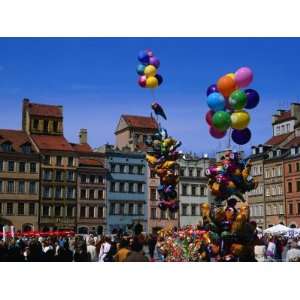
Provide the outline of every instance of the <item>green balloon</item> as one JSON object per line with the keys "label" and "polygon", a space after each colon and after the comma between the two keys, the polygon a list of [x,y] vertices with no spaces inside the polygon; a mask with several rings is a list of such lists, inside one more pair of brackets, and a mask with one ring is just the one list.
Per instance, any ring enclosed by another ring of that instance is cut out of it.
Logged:
{"label": "green balloon", "polygon": [[247,102],[247,97],[244,91],[240,90],[235,90],[230,96],[229,100],[229,104],[232,108],[236,110],[240,110],[244,108],[246,106]]}
{"label": "green balloon", "polygon": [[212,123],[214,127],[218,129],[218,130],[223,132],[227,130],[231,125],[231,118],[229,113],[224,111],[218,111],[216,112],[215,112],[212,119]]}

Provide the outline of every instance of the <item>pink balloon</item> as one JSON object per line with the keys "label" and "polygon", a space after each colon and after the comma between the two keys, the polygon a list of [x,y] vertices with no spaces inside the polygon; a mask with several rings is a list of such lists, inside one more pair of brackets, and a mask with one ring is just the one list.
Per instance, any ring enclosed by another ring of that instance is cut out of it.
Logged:
{"label": "pink balloon", "polygon": [[252,82],[253,78],[253,73],[251,69],[247,67],[243,67],[239,69],[235,72],[235,80],[236,84],[239,88],[243,88],[247,86]]}
{"label": "pink balloon", "polygon": [[211,126],[212,126],[212,119],[214,112],[210,110],[206,113],[206,114],[205,118],[208,125]]}
{"label": "pink balloon", "polygon": [[226,135],[226,130],[225,132],[221,132],[215,128],[214,127],[210,127],[209,132],[211,136],[217,139],[221,139],[222,138]]}
{"label": "pink balloon", "polygon": [[139,77],[138,83],[140,86],[144,88],[145,86],[146,88],[146,77],[147,76],[143,75]]}

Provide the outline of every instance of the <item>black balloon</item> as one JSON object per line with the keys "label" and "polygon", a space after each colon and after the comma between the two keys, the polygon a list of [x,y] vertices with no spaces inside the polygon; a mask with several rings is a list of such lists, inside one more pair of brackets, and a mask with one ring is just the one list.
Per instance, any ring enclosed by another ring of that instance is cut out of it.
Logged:
{"label": "black balloon", "polygon": [[232,139],[235,143],[239,145],[243,145],[249,142],[251,138],[251,132],[249,128],[246,128],[242,130],[233,130],[231,135]]}
{"label": "black balloon", "polygon": [[212,93],[219,92],[216,84],[213,84],[209,86],[207,90],[207,96],[208,96]]}
{"label": "black balloon", "polygon": [[247,97],[247,103],[245,107],[246,109],[250,109],[254,108],[258,105],[260,98],[258,92],[252,89],[248,89],[244,91]]}

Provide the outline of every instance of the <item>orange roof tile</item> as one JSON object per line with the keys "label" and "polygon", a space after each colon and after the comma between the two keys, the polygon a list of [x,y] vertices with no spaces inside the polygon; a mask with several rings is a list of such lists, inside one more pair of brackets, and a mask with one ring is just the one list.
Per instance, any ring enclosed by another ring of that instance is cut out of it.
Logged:
{"label": "orange roof tile", "polygon": [[[13,150],[16,152],[22,152],[21,146],[27,143],[30,143],[30,140],[26,132],[19,130],[0,129],[0,144],[2,144],[5,142],[10,142],[12,145]],[[1,151],[2,151],[1,147],[0,150]],[[33,147],[32,150],[33,151],[34,151]]]}
{"label": "orange roof tile", "polygon": [[38,116],[49,117],[62,118],[62,112],[59,106],[42,104],[30,103],[28,103],[29,113],[31,115]]}
{"label": "orange roof tile", "polygon": [[291,112],[292,111],[285,111],[280,114],[282,115],[276,115],[277,117],[277,119],[274,124],[280,123],[286,121],[293,119],[297,119],[294,117],[292,117]]}
{"label": "orange roof tile", "polygon": [[158,125],[155,119],[151,117],[142,116],[126,115],[122,115],[123,118],[130,128],[131,127],[138,128],[153,129],[157,129],[158,127]]}
{"label": "orange roof tile", "polygon": [[65,138],[64,136],[41,135],[40,135],[32,135],[31,137],[36,144],[40,150],[51,150],[56,151],[54,150],[63,151],[74,151],[72,147]]}
{"label": "orange roof tile", "polygon": [[300,144],[300,137],[296,137],[293,139],[284,146],[286,147],[299,146]]}
{"label": "orange roof tile", "polygon": [[271,138],[264,144],[269,145],[273,146],[281,144],[285,140],[288,138],[291,133],[286,133],[288,134],[277,135],[279,136],[274,136]]}

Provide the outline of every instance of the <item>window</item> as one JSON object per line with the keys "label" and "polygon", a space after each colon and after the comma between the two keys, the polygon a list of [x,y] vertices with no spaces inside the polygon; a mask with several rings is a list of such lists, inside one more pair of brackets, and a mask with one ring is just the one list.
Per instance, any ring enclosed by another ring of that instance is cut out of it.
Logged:
{"label": "window", "polygon": [[62,179],[62,172],[57,170],[56,173],[56,181],[61,181]]}
{"label": "window", "polygon": [[291,203],[289,203],[289,214],[292,215],[293,215],[293,204]]}
{"label": "window", "polygon": [[98,208],[98,218],[103,218],[104,212],[104,210],[102,206],[101,206],[99,207]]}
{"label": "window", "polygon": [[74,172],[72,171],[68,171],[67,174],[67,180],[70,181],[74,181]]}
{"label": "window", "polygon": [[55,194],[55,198],[57,199],[61,199],[62,195],[62,188],[60,187],[56,187]]}
{"label": "window", "polygon": [[36,182],[34,181],[30,181],[29,186],[29,193],[31,194],[35,194],[36,192]]}
{"label": "window", "polygon": [[122,193],[125,191],[124,186],[125,188],[125,183],[124,182],[120,182],[119,185],[119,192]]}
{"label": "window", "polygon": [[182,216],[187,216],[187,211],[188,205],[186,204],[182,204],[181,208],[182,206]]}
{"label": "window", "polygon": [[187,195],[187,185],[183,184],[182,187],[182,195],[185,196]]}
{"label": "window", "polygon": [[48,217],[50,214],[49,215],[50,211],[50,207],[49,206],[45,206],[44,204],[42,213],[44,217]]}
{"label": "window", "polygon": [[48,170],[44,170],[43,175],[44,173],[43,179],[46,180],[51,180],[52,178],[52,171]]}
{"label": "window", "polygon": [[49,155],[45,155],[44,158],[44,164],[50,165],[50,156]]}
{"label": "window", "polygon": [[22,179],[22,181],[19,181],[19,185],[18,192],[23,194],[24,192],[25,194],[25,183]]}
{"label": "window", "polygon": [[288,172],[291,173],[292,171],[292,165],[290,164],[288,164]]}
{"label": "window", "polygon": [[26,166],[25,162],[19,162],[19,172],[24,173],[25,171],[25,166]]}
{"label": "window", "polygon": [[3,190],[3,182],[4,181],[0,180],[0,192],[4,191]]}
{"label": "window", "polygon": [[73,215],[73,206],[67,206],[67,217],[72,217]]}
{"label": "window", "polygon": [[200,189],[200,196],[203,196],[201,197],[205,196],[205,187],[201,186]]}
{"label": "window", "polygon": [[133,174],[134,166],[133,165],[129,165],[129,174]]}
{"label": "window", "polygon": [[34,119],[33,122],[33,128],[36,130],[38,130],[39,124],[39,120],[38,119]]}
{"label": "window", "polygon": [[194,185],[193,184],[191,188],[192,196],[196,196],[196,186]]}
{"label": "window", "polygon": [[181,167],[183,168],[180,168],[180,176],[183,177],[185,176],[185,168]]}
{"label": "window", "polygon": [[68,157],[68,166],[73,166],[74,162],[74,158],[72,157]]}
{"label": "window", "polygon": [[14,161],[8,161],[8,171],[10,172],[14,172],[15,166],[15,165]]}
{"label": "window", "polygon": [[35,215],[35,204],[33,203],[29,203],[29,215],[31,216]]}
{"label": "window", "polygon": [[12,149],[12,144],[8,142],[4,143],[3,142],[2,146],[1,146],[3,151],[6,152],[12,152],[13,148]]}
{"label": "window", "polygon": [[85,189],[81,189],[80,192],[80,198],[82,199],[86,199],[86,190]]}
{"label": "window", "polygon": [[116,183],[115,182],[111,182],[110,186],[110,190],[111,192],[115,192],[116,190]]}
{"label": "window", "polygon": [[10,193],[14,193],[14,181],[10,180],[8,182],[7,188],[7,192]]}
{"label": "window", "polygon": [[50,198],[51,197],[50,192],[50,187],[45,186],[43,190],[43,197],[46,198]]}
{"label": "window", "polygon": [[31,152],[31,145],[29,144],[25,144],[21,146],[21,149],[24,154],[30,154]]}
{"label": "window", "polygon": [[134,184],[133,183],[129,183],[128,186],[128,191],[129,193],[133,193],[134,191]]}
{"label": "window", "polygon": [[81,206],[80,209],[80,216],[81,218],[85,218],[85,206]]}
{"label": "window", "polygon": [[118,172],[122,173],[125,173],[125,165],[120,165],[120,171]]}
{"label": "window", "polygon": [[62,162],[62,157],[61,156],[57,156],[56,158],[56,162],[57,166],[61,166]]}
{"label": "window", "polygon": [[90,175],[90,180],[88,181],[92,184],[96,183],[95,182],[95,175]]}
{"label": "window", "polygon": [[150,170],[150,178],[155,178],[155,176],[156,176],[154,171],[152,170]]}
{"label": "window", "polygon": [[3,212],[2,211],[2,203],[0,203],[0,214],[1,216]]}
{"label": "window", "polygon": [[104,195],[103,190],[98,190],[98,199],[100,199],[100,200],[104,198]]}
{"label": "window", "polygon": [[128,213],[129,215],[133,215],[134,211],[134,204],[133,203],[129,203],[128,208]]}
{"label": "window", "polygon": [[165,211],[161,210],[160,213],[161,211],[160,215],[161,219],[166,219],[167,217],[167,213],[166,215],[167,211]]}
{"label": "window", "polygon": [[24,203],[18,203],[18,215],[24,215]]}
{"label": "window", "polygon": [[196,216],[196,205],[192,204],[191,207],[191,214],[192,216]]}
{"label": "window", "polygon": [[122,203],[120,205],[120,212],[119,210],[120,213],[118,214],[123,215],[125,214],[124,207],[125,209],[125,205],[126,204]]}
{"label": "window", "polygon": [[53,130],[54,132],[58,132],[58,121],[54,121],[53,124]]}
{"label": "window", "polygon": [[144,167],[141,165],[139,165],[138,168],[138,173],[139,175],[143,175],[144,173]]}
{"label": "window", "polygon": [[292,193],[292,182],[288,182],[288,193]]}
{"label": "window", "polygon": [[138,193],[143,193],[143,185],[144,184],[140,183],[138,185]]}
{"label": "window", "polygon": [[86,183],[87,181],[86,175],[81,175],[81,183]]}
{"label": "window", "polygon": [[202,169],[201,168],[197,168],[197,177],[201,177]]}
{"label": "window", "polygon": [[92,188],[90,191],[89,189],[89,199],[91,200],[95,200],[95,192]]}
{"label": "window", "polygon": [[151,209],[151,219],[156,219],[156,209],[157,208],[153,207]]}
{"label": "window", "polygon": [[74,188],[70,187],[68,187],[67,190],[67,198],[69,199],[73,199],[74,197]]}
{"label": "window", "polygon": [[0,172],[4,171],[3,170],[3,160],[0,160]]}
{"label": "window", "polygon": [[115,203],[111,203],[110,206],[110,213],[108,214],[112,215],[115,215],[115,210],[116,206]]}
{"label": "window", "polygon": [[13,213],[13,203],[7,203],[7,209],[6,214],[8,215],[12,215]]}
{"label": "window", "polygon": [[297,162],[296,165],[296,171],[299,172],[300,170],[300,162]]}
{"label": "window", "polygon": [[174,220],[176,216],[175,212],[173,211],[169,211],[169,213],[170,219]]}
{"label": "window", "polygon": [[116,164],[110,164],[112,174],[113,173],[114,173],[116,169]]}
{"label": "window", "polygon": [[151,188],[150,191],[150,201],[156,201],[156,189],[155,188]]}
{"label": "window", "polygon": [[103,181],[103,177],[101,176],[99,176],[98,179],[99,184],[103,184],[104,182]]}
{"label": "window", "polygon": [[30,173],[36,173],[36,163],[30,163]]}
{"label": "window", "polygon": [[300,181],[298,181],[296,182],[297,186],[297,192],[300,192]]}
{"label": "window", "polygon": [[297,214],[300,215],[300,203],[297,203]]}
{"label": "window", "polygon": [[193,177],[193,168],[189,168],[189,177]]}
{"label": "window", "polygon": [[60,217],[61,215],[61,207],[59,206],[55,206],[55,217]]}
{"label": "window", "polygon": [[143,204],[138,204],[137,209],[137,214],[139,215],[143,215]]}
{"label": "window", "polygon": [[266,195],[267,197],[270,196],[270,188],[266,188]]}

